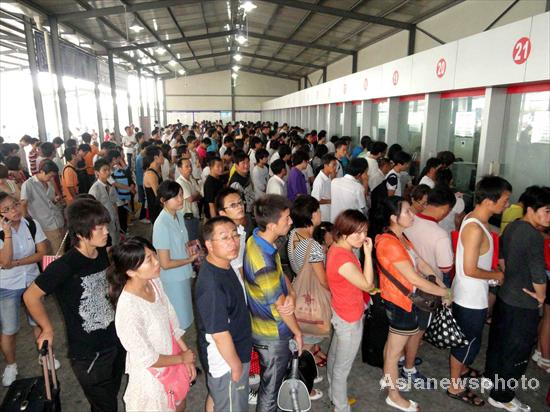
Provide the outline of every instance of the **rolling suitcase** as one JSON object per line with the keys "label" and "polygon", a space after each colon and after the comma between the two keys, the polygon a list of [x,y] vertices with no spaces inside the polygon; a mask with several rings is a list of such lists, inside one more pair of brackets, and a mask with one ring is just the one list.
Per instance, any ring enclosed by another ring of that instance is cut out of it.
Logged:
{"label": "rolling suitcase", "polygon": [[42,361],[43,375],[38,377],[19,379],[13,382],[10,386],[6,395],[0,407],[0,412],[60,412],[61,410],[59,385],[57,380],[55,368],[48,369],[47,364],[54,365],[53,353],[48,348],[48,342],[45,341],[40,351]]}

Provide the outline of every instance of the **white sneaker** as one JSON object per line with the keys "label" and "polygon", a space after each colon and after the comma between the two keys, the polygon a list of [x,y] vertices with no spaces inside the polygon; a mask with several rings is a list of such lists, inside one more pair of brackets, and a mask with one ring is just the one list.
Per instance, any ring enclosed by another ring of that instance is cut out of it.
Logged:
{"label": "white sneaker", "polygon": [[249,405],[255,405],[257,404],[258,392],[259,391],[255,390],[250,389],[249,393],[248,402]]}
{"label": "white sneaker", "polygon": [[531,410],[530,406],[524,404],[516,397],[510,402],[506,403],[502,403],[495,400],[489,397],[488,402],[493,406],[497,408],[504,409],[510,412],[530,412]]}
{"label": "white sneaker", "polygon": [[17,363],[12,363],[14,364],[7,365],[4,370],[2,377],[2,385],[5,387],[9,387],[16,379],[18,372]]}
{"label": "white sneaker", "polygon": [[259,374],[249,375],[249,385],[256,385],[260,383],[260,376]]}
{"label": "white sneaker", "polygon": [[[60,362],[54,356],[54,360],[55,370],[58,370],[61,366]],[[38,359],[38,363],[41,367],[42,365],[42,358],[40,355]],[[48,369],[50,369],[51,371],[51,367],[48,363]]]}
{"label": "white sneaker", "polygon": [[141,219],[140,222],[146,224],[148,224],[152,222],[148,219],[144,218],[145,219]]}
{"label": "white sneaker", "polygon": [[538,350],[536,348],[532,355],[532,359],[535,363],[539,363],[538,362],[541,357],[541,352]]}

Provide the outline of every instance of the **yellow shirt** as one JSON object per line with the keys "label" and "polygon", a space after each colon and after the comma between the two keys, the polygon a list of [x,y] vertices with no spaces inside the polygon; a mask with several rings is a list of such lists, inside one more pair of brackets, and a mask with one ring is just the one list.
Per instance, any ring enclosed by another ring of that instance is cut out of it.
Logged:
{"label": "yellow shirt", "polygon": [[510,223],[523,217],[523,207],[519,204],[512,204],[503,212],[501,222],[500,230],[501,234],[502,234],[506,226]]}

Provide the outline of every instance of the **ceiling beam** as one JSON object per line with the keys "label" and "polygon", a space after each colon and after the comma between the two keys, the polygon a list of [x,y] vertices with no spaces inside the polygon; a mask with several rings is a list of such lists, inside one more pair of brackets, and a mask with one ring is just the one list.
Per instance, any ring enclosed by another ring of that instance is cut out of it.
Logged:
{"label": "ceiling beam", "polygon": [[[182,38],[185,38],[185,34],[179,23],[178,23],[176,18],[170,7],[168,7],[167,10],[173,22],[180,34]],[[188,41],[187,40],[186,44],[190,52],[195,59],[196,62],[200,69],[202,67],[195,54],[194,51]]]}
{"label": "ceiling beam", "polygon": [[58,14],[57,17],[59,22],[75,20],[103,17],[122,14],[170,7],[197,3],[201,3],[197,0],[156,0],[158,1],[130,4],[123,6],[114,6],[110,7],[96,8],[89,10],[65,13]]}
{"label": "ceiling beam", "polygon": [[323,68],[324,66],[311,63],[303,62],[275,57],[260,55],[256,53],[251,53],[240,51],[242,52],[238,52],[243,56],[255,59],[266,60],[274,62],[292,65],[298,65],[302,67],[307,67],[312,68],[317,70]]}
{"label": "ceiling beam", "polygon": [[[210,39],[210,38],[225,37],[225,36],[235,34],[235,30],[231,30],[225,31],[211,33],[207,34],[170,39],[163,41],[164,45],[168,45],[184,43],[195,41]],[[163,45],[157,41],[151,42],[138,44],[127,46],[120,47],[116,47],[112,49],[115,52],[120,52],[134,50],[143,48],[157,47]]]}
{"label": "ceiling beam", "polygon": [[355,20],[367,22],[402,29],[410,29],[410,25],[409,23],[377,16],[354,12],[336,8],[317,5],[298,0],[261,0],[270,3],[282,5],[289,7],[312,11],[318,13],[326,14],[345,18]]}
{"label": "ceiling beam", "polygon": [[257,38],[265,40],[289,44],[304,47],[316,49],[348,55],[352,55],[354,52],[353,50],[343,49],[335,47],[314,44],[304,41],[300,41],[277,36],[269,35],[261,33],[252,32],[248,31],[248,36],[252,38]]}
{"label": "ceiling beam", "polygon": [[[239,71],[251,73],[256,74],[262,74],[268,76],[286,79],[295,81],[301,78],[290,75],[283,74],[279,72],[271,71],[266,71],[260,72],[260,69],[242,66]],[[231,65],[223,65],[219,66],[213,66],[205,68],[202,70],[193,70],[186,73],[186,76],[190,76],[215,72],[222,71],[231,70]],[[165,74],[160,76],[163,80],[180,77],[182,76],[174,76],[169,74]]]}
{"label": "ceiling beam", "polygon": [[[178,59],[178,62],[186,62],[204,59],[214,58],[218,57],[222,57],[230,55],[230,51],[223,51],[225,52],[211,53],[203,55],[195,55],[191,57],[186,57]],[[157,64],[155,63],[150,63],[142,66],[147,67],[155,66]]]}

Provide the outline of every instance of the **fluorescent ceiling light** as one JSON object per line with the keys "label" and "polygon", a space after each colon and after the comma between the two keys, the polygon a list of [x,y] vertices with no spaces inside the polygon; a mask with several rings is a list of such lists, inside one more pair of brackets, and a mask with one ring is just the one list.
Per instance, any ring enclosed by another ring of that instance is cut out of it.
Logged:
{"label": "fluorescent ceiling light", "polygon": [[238,65],[234,65],[232,68],[232,69],[234,72],[238,72],[240,68]]}
{"label": "fluorescent ceiling light", "polygon": [[169,63],[170,65],[174,66],[178,63],[174,60],[170,60]]}
{"label": "fluorescent ceiling light", "polygon": [[253,10],[258,7],[251,1],[245,1],[240,5],[240,9],[241,8],[247,13]]}
{"label": "fluorescent ceiling light", "polygon": [[158,31],[158,27],[157,20],[155,19],[153,19],[153,24],[155,32],[156,31]]}
{"label": "fluorescent ceiling light", "polygon": [[236,36],[235,39],[240,45],[242,45],[247,42],[247,38],[244,35],[240,34]]}
{"label": "fluorescent ceiling light", "polygon": [[163,47],[159,47],[154,51],[158,54],[163,55],[166,51]]}
{"label": "fluorescent ceiling light", "polygon": [[129,27],[129,29],[136,33],[138,33],[144,29],[143,27],[137,24],[133,24],[133,25]]}
{"label": "fluorescent ceiling light", "polygon": [[184,75],[185,74],[185,70],[184,69],[180,69],[179,71],[178,69],[178,73],[181,75]]}
{"label": "fluorescent ceiling light", "polygon": [[238,62],[242,60],[242,55],[240,54],[236,54],[233,56],[234,60]]}
{"label": "fluorescent ceiling light", "polygon": [[238,74],[234,72],[233,74],[232,72],[232,77],[233,79],[237,79],[238,78]]}

